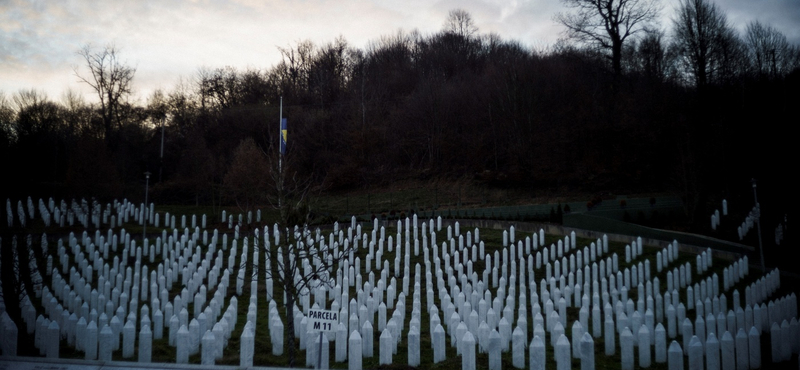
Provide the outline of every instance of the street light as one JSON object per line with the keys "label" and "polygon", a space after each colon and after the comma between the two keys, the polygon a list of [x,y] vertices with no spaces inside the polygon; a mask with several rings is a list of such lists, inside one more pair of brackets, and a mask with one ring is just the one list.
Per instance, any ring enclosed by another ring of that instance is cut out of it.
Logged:
{"label": "street light", "polygon": [[148,205],[147,207],[148,202],[149,180],[151,173],[148,171],[144,173],[144,174],[146,178],[146,190],[145,195],[144,208],[142,217],[143,223],[143,239],[142,241],[143,245],[146,238],[146,229],[148,210]]}
{"label": "street light", "polygon": [[753,215],[757,226],[759,247],[761,263],[762,271],[766,273],[765,263],[763,249],[761,233],[760,224],[760,206],[758,202],[757,195],[757,181],[753,178],[751,182],[754,194],[754,198],[755,204]]}

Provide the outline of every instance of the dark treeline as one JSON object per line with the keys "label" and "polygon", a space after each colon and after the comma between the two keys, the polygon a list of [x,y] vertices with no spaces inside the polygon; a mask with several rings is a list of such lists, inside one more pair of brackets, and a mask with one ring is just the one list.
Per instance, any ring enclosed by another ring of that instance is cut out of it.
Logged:
{"label": "dark treeline", "polygon": [[[4,185],[9,196],[112,197],[143,198],[144,172],[150,171],[151,199],[164,203],[232,203],[229,192],[237,147],[250,138],[267,163],[276,158],[280,100],[289,124],[287,165],[329,191],[379,188],[400,180],[469,179],[489,187],[522,187],[583,192],[678,192],[686,198],[691,216],[698,211],[705,223],[708,203],[748,188],[752,176],[784,187],[791,144],[785,127],[796,120],[800,78],[797,49],[772,28],[754,22],[743,37],[732,31],[714,39],[716,51],[698,61],[680,35],[677,19],[670,32],[645,30],[625,43],[618,74],[606,50],[562,41],[546,50],[531,50],[514,41],[451,25],[432,35],[400,32],[383,37],[358,50],[341,37],[321,46],[305,41],[282,49],[282,61],[267,69],[204,68],[169,91],[156,91],[142,104],[131,103],[129,91],[121,90],[117,99],[91,104],[70,92],[56,102],[33,89],[0,96],[0,147]],[[83,49],[89,71],[110,66],[95,64],[99,57],[113,56],[113,47],[98,51]],[[251,169],[252,177],[266,177],[270,167],[259,161]],[[785,48],[761,47],[767,37],[777,38]],[[114,86],[106,86],[105,96],[112,96]]]}

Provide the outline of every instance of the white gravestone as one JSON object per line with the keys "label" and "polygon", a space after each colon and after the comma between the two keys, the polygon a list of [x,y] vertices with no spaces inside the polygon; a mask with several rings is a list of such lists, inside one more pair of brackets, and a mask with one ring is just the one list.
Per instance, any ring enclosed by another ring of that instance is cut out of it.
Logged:
{"label": "white gravestone", "polygon": [[633,336],[629,328],[626,326],[620,335],[620,345],[621,367],[622,370],[632,370],[634,367],[634,345]]}
{"label": "white gravestone", "polygon": [[656,363],[663,363],[667,362],[667,345],[666,347],[667,340],[666,331],[663,325],[660,323],[656,325],[655,332],[654,341],[655,357],[654,359]]}
{"label": "white gravestone", "polygon": [[138,363],[147,363],[151,362],[152,354],[152,342],[153,336],[151,331],[148,325],[144,325],[141,329],[139,334],[138,357]]}
{"label": "white gravestone", "polygon": [[512,363],[514,367],[521,369],[525,367],[525,355],[526,339],[522,329],[518,326],[514,331],[512,335],[513,339],[512,340]]}
{"label": "white gravestone", "polygon": [[122,330],[122,354],[123,358],[129,358],[133,357],[134,353],[135,336],[136,332],[134,322],[129,320],[125,325]]}
{"label": "white gravestone", "polygon": [[415,327],[411,327],[409,331],[408,338],[408,365],[416,367],[420,365],[420,335],[419,328]]}
{"label": "white gravestone", "polygon": [[177,332],[175,341],[177,349],[176,350],[176,363],[180,364],[184,364],[188,363],[188,361],[191,349],[191,343],[190,334],[188,329],[185,325],[181,325]]}
{"label": "white gravestone", "polygon": [[705,346],[706,366],[706,370],[720,370],[720,344],[716,337],[715,333],[711,332],[707,337]]}
{"label": "white gravestone", "polygon": [[735,369],[735,348],[734,341],[733,337],[730,332],[726,331],[722,336],[720,341],[721,357],[721,369]]}
{"label": "white gravestone", "polygon": [[349,361],[348,368],[350,370],[362,370],[362,339],[358,331],[359,330],[353,330],[350,335],[349,342],[349,352],[348,357]]}
{"label": "white gravestone", "polygon": [[668,370],[684,370],[684,357],[683,350],[677,340],[673,340],[670,345],[668,351]]}
{"label": "white gravestone", "polygon": [[751,327],[748,337],[749,351],[748,349],[750,369],[756,369],[761,367],[761,350],[760,333],[755,327]]}
{"label": "white gravestone", "polygon": [[688,358],[689,370],[704,370],[704,352],[703,345],[697,336],[692,336],[689,345]]}
{"label": "white gravestone", "polygon": [[85,335],[86,335],[84,343],[85,359],[88,360],[94,360],[97,358],[98,344],[98,329],[95,322],[91,321],[86,328]]}
{"label": "white gravestone", "polygon": [[643,368],[648,368],[651,364],[651,353],[650,336],[650,332],[646,326],[641,326],[638,333],[639,342],[638,340],[639,358],[639,366]]}
{"label": "white gravestone", "polygon": [[466,332],[461,339],[462,345],[461,344],[462,352],[462,370],[476,370],[476,342],[474,336],[470,332]]}
{"label": "white gravestone", "polygon": [[595,368],[594,346],[594,342],[592,336],[588,333],[584,333],[580,341],[581,345],[580,349],[581,351],[581,370],[594,370]]}
{"label": "white gravestone", "polygon": [[[248,322],[245,327],[241,335],[240,344],[240,367],[250,367],[253,365],[254,349],[255,342],[254,337],[253,324]],[[274,341],[273,343],[273,350],[274,348]]]}
{"label": "white gravestone", "polygon": [[106,324],[100,332],[99,337],[99,346],[98,359],[102,361],[112,361],[113,343],[113,332],[110,326]]}
{"label": "white gravestone", "polygon": [[434,363],[438,363],[443,361],[446,359],[445,344],[445,330],[441,325],[437,325],[433,332],[432,344],[433,346],[433,359]]}
{"label": "white gravestone", "polygon": [[488,339],[487,348],[488,353],[489,357],[489,370],[501,370],[502,366],[501,359],[501,339],[500,335],[497,331],[493,329],[489,335]]}
{"label": "white gravestone", "polygon": [[556,366],[557,370],[569,370],[572,368],[571,363],[571,346],[568,339],[565,335],[561,334],[557,342],[556,341],[555,352]]}

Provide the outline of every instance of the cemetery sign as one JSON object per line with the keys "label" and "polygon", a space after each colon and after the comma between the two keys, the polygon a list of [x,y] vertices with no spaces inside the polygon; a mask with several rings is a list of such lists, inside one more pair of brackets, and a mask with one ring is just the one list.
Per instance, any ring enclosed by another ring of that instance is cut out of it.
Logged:
{"label": "cemetery sign", "polygon": [[308,313],[308,325],[310,330],[316,331],[331,332],[337,330],[338,316],[338,312],[328,310],[310,309]]}

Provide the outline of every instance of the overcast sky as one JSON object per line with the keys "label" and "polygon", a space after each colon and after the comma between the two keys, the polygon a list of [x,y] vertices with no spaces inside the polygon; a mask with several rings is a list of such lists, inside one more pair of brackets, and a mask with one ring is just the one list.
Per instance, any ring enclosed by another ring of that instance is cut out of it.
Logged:
{"label": "overcast sky", "polygon": [[[193,0],[189,1],[91,0],[0,0],[0,91],[8,97],[21,89],[36,89],[45,92],[51,100],[59,100],[68,88],[94,100],[86,85],[78,82],[73,69],[87,73],[77,50],[89,43],[98,48],[113,43],[120,51],[122,61],[136,68],[134,83],[136,97],[142,102],[155,89],[171,90],[182,79],[190,79],[200,67],[269,68],[279,61],[278,47],[294,46],[297,41],[309,39],[316,44],[326,44],[341,34],[352,47],[365,48],[369,42],[401,30],[430,34],[440,30],[450,10],[460,8],[469,12],[481,33],[495,32],[505,39],[514,39],[531,48],[543,48],[553,44],[560,36],[562,28],[553,21],[554,14],[565,9],[559,0],[289,0]],[[786,35],[790,42],[800,46],[800,0],[717,0],[716,4],[725,11],[731,24],[741,33],[748,22],[755,20],[771,25]],[[661,28],[668,29],[678,0],[663,0]]]}

